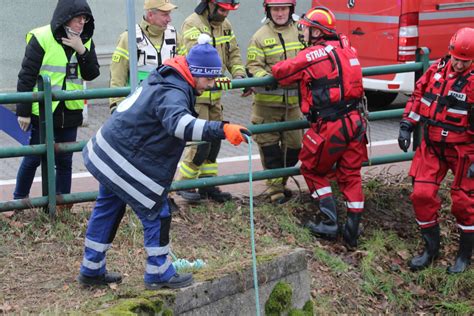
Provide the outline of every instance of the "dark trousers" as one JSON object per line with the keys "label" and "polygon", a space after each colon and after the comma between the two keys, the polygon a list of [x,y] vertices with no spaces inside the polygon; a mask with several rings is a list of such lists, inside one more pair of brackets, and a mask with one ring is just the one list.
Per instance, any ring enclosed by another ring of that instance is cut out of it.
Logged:
{"label": "dark trousers", "polygon": [[[41,156],[35,155],[30,156],[25,156],[23,159],[17,174],[15,191],[14,192],[14,199],[20,199],[28,197],[36,171],[41,162]],[[57,194],[66,194],[71,192],[72,161],[73,153],[61,153],[55,155],[56,177],[56,188]],[[54,128],[54,139],[56,143],[65,142],[72,142],[76,141],[77,133],[77,127],[71,127],[67,128]],[[39,126],[32,124],[31,136],[29,145],[34,145],[39,144]]]}

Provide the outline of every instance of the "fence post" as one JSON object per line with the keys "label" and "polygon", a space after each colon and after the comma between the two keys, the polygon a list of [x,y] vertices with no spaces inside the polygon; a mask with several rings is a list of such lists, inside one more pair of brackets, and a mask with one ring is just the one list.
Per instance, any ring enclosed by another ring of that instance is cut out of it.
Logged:
{"label": "fence post", "polygon": [[46,154],[42,156],[41,160],[42,182],[42,195],[48,197],[48,204],[46,211],[51,217],[55,217],[56,205],[56,188],[55,165],[54,138],[52,103],[52,95],[51,80],[49,76],[41,75],[38,80],[38,90],[44,92],[43,98],[39,103],[39,119],[40,143],[44,143],[46,147]]}
{"label": "fence post", "polygon": [[[422,69],[415,72],[415,89],[416,87],[416,83],[422,76],[430,66],[429,54],[430,50],[426,47],[422,47],[417,50],[416,57],[416,61],[422,63]],[[413,151],[417,151],[416,150],[421,143],[422,137],[422,125],[418,124],[414,131],[413,136]]]}

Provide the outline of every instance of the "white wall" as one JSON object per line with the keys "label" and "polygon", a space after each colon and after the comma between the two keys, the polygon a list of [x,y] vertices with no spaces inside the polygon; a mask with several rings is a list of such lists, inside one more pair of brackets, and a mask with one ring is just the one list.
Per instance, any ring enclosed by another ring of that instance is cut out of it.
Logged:
{"label": "white wall", "polygon": [[[1,9],[0,16],[0,92],[15,91],[17,78],[25,48],[25,36],[27,32],[36,27],[48,24],[52,16],[57,0],[0,0]],[[101,76],[88,86],[95,87],[108,87],[109,73],[108,65],[119,34],[125,30],[127,25],[125,12],[126,0],[88,0],[95,18],[95,32],[93,37],[101,66]],[[232,12],[229,17],[233,25],[240,46],[241,46],[243,58],[245,59],[247,44],[254,31],[260,27],[260,22],[264,15],[262,4],[263,0],[241,0],[241,5],[238,11]],[[171,0],[179,7],[173,14],[173,25],[179,30],[183,21],[195,8],[197,0]],[[297,9],[298,14],[310,8],[311,0],[300,0]],[[143,0],[135,0],[136,19],[140,19],[143,9]]]}

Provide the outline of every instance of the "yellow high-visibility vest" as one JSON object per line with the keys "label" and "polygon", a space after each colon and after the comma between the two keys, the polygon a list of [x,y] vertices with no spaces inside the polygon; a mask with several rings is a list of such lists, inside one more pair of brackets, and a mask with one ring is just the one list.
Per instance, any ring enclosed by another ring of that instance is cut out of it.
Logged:
{"label": "yellow high-visibility vest", "polygon": [[[38,42],[45,52],[39,74],[42,75],[48,75],[51,79],[52,91],[62,90],[64,81],[66,82],[66,90],[83,90],[83,80],[81,76],[80,67],[77,68],[77,79],[66,79],[66,65],[69,63],[77,63],[77,57],[75,51],[68,62],[68,60],[63,47],[55,39],[50,25],[48,25],[34,29],[27,34],[26,39],[27,44],[34,35]],[[84,107],[84,100],[67,100],[65,103],[66,108],[70,110],[82,110]],[[32,104],[32,114],[39,116],[39,104],[36,102]],[[60,101],[52,101],[52,111],[54,112]],[[83,45],[88,49],[90,49],[91,43],[91,38]],[[33,91],[38,91],[38,88],[35,84]]]}

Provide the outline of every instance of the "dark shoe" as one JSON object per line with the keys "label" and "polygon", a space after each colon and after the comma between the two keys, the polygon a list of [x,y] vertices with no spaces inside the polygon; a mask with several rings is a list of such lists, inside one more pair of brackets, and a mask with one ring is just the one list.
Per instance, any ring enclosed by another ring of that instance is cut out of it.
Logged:
{"label": "dark shoe", "polygon": [[358,244],[358,238],[360,234],[359,230],[359,226],[362,213],[347,212],[347,218],[343,231],[343,237],[344,241],[350,249],[351,248],[356,248]]}
{"label": "dark shoe", "polygon": [[201,200],[201,196],[195,189],[191,189],[189,190],[183,190],[177,191],[178,196],[179,195],[185,200],[189,202],[198,202]]}
{"label": "dark shoe", "polygon": [[103,285],[107,285],[111,283],[121,283],[122,279],[122,275],[118,273],[114,272],[108,272],[103,275],[99,276],[91,277],[80,274],[78,275],[77,280],[80,284],[87,286]]}
{"label": "dark shoe", "polygon": [[472,255],[472,251],[474,242],[474,233],[461,232],[459,244],[459,249],[457,255],[456,260],[454,265],[447,268],[447,272],[450,274],[455,274],[464,272],[470,264]]}
{"label": "dark shoe", "polygon": [[193,278],[191,273],[187,273],[179,274],[177,273],[169,279],[167,282],[147,283],[145,281],[145,288],[149,290],[155,290],[163,288],[169,288],[173,289],[186,287],[191,285],[193,282]]}
{"label": "dark shoe", "polygon": [[422,237],[425,242],[425,248],[422,254],[415,257],[411,259],[408,265],[412,271],[416,271],[424,269],[430,265],[434,260],[438,258],[439,254],[440,242],[440,230],[439,225],[435,225],[435,226],[427,228],[421,229]]}
{"label": "dark shoe", "polygon": [[331,221],[322,221],[316,224],[311,221],[307,222],[304,226],[309,229],[312,234],[318,237],[325,238],[323,239],[333,240],[337,239],[338,233],[338,225],[335,223]]}
{"label": "dark shoe", "polygon": [[223,192],[217,187],[212,186],[212,187],[199,188],[199,193],[200,195],[203,199],[207,198],[215,201],[221,203],[228,201],[232,199],[232,195],[228,192]]}

